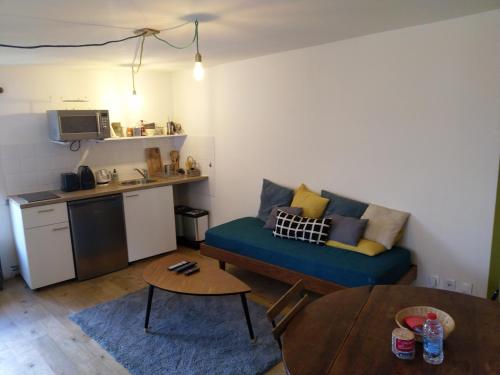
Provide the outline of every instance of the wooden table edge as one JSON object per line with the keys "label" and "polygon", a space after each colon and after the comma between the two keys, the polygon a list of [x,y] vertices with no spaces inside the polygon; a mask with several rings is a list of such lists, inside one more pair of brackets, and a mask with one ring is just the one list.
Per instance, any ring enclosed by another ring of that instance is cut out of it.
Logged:
{"label": "wooden table edge", "polygon": [[148,285],[160,290],[172,293],[184,295],[201,296],[228,296],[244,294],[251,293],[251,289],[249,286],[247,290],[234,292],[226,293],[209,293],[211,294],[204,293],[192,293],[176,291],[163,288],[146,281],[143,276],[143,279]]}

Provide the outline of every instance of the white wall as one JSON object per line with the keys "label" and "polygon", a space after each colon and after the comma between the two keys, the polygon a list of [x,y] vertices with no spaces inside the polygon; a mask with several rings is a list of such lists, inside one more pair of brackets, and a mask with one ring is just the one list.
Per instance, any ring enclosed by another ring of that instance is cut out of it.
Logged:
{"label": "white wall", "polygon": [[[84,163],[90,166],[94,171],[100,168],[117,168],[122,179],[140,177],[132,168],[145,166],[144,147],[160,147],[164,159],[168,159],[168,151],[181,146],[171,139],[128,141],[104,143],[85,142],[80,152],[70,152],[67,147],[48,143],[48,131],[45,111],[49,109],[98,108],[110,109],[111,122],[121,122],[123,126],[132,126],[141,120],[158,122],[164,125],[172,114],[171,85],[170,73],[143,71],[137,76],[137,86],[138,100],[132,100],[130,71],[126,69],[109,70],[44,67],[1,67],[0,72],[0,84],[5,91],[0,97],[0,255],[5,277],[12,276],[11,266],[17,264],[11,231],[8,208],[5,204],[6,195],[60,188],[59,173],[71,171],[78,166],[85,149],[89,149],[88,156]],[[89,103],[63,103],[68,99],[86,99]]]}
{"label": "white wall", "polygon": [[486,292],[500,145],[500,11],[494,11],[468,17],[394,31],[232,63],[208,69],[204,83],[193,83],[190,71],[173,74],[174,114],[190,134],[198,134],[200,142],[215,139],[215,166],[211,183],[218,188],[211,191],[199,189],[196,203],[210,209],[214,224],[257,212],[262,177],[293,187],[303,182],[314,190],[325,189],[361,200],[411,212],[411,216],[403,244],[412,250],[413,259],[419,266],[418,284],[426,285],[428,275],[439,275],[442,281],[447,278],[474,283],[474,294],[484,296]]}

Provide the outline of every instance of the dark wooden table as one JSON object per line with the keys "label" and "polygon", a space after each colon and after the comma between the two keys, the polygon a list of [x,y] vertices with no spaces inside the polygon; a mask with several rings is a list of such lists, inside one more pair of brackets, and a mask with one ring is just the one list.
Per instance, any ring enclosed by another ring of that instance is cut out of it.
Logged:
{"label": "dark wooden table", "polygon": [[[475,374],[500,375],[500,304],[489,300],[441,290],[397,285],[390,286],[375,286],[371,291],[369,287],[347,289],[324,296],[304,308],[290,323],[282,337],[284,366],[289,375],[366,375],[446,374],[450,375]],[[443,364],[436,366],[427,364],[422,357],[422,345],[417,342],[415,360],[406,361],[396,358],[391,350],[391,332],[397,326],[394,319],[396,313],[402,308],[417,305],[432,306],[445,311],[454,318],[456,325],[455,329],[445,341],[444,349],[445,357]]]}

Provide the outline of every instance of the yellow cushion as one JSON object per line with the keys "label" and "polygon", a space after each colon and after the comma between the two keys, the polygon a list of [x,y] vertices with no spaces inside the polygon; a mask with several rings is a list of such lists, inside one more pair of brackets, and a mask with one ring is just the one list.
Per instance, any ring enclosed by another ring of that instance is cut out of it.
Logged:
{"label": "yellow cushion", "polygon": [[299,207],[303,209],[302,216],[313,218],[320,218],[325,210],[329,202],[329,199],[321,197],[320,195],[310,191],[307,188],[304,184],[301,184],[299,188],[296,191],[290,207]]}
{"label": "yellow cushion", "polygon": [[331,240],[327,241],[325,245],[329,246],[357,252],[370,256],[374,256],[381,253],[386,250],[383,245],[373,241],[365,239],[361,239],[358,243],[358,245],[354,246],[335,241]]}

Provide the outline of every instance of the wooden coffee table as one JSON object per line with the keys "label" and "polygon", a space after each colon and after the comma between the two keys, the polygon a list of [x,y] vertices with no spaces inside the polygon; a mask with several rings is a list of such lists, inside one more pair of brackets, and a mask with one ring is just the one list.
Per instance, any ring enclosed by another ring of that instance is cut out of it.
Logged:
{"label": "wooden coffee table", "polygon": [[[147,331],[149,327],[149,321],[153,296],[155,288],[174,293],[191,295],[196,296],[217,296],[240,295],[241,300],[250,338],[255,339],[247,303],[246,294],[251,292],[251,288],[243,282],[232,275],[222,270],[213,262],[201,257],[192,257],[182,254],[174,253],[153,262],[147,266],[143,274],[143,278],[149,285],[149,289],[146,313],[145,324],[144,328]],[[189,276],[173,271],[168,271],[168,267],[184,260],[198,262],[201,271]]]}
{"label": "wooden coffee table", "polygon": [[[442,290],[396,285],[381,286],[347,289],[324,296],[308,305],[293,318],[282,337],[283,361],[288,375],[367,375],[372,374],[427,375],[431,374],[478,375],[500,374],[500,304],[484,299]],[[422,359],[422,345],[417,342],[415,359],[410,361],[399,360],[391,351],[391,331],[397,327],[394,318],[397,312],[405,307],[419,305],[432,306],[445,311],[455,319],[456,327],[444,343],[444,363],[438,366],[429,365]]]}

